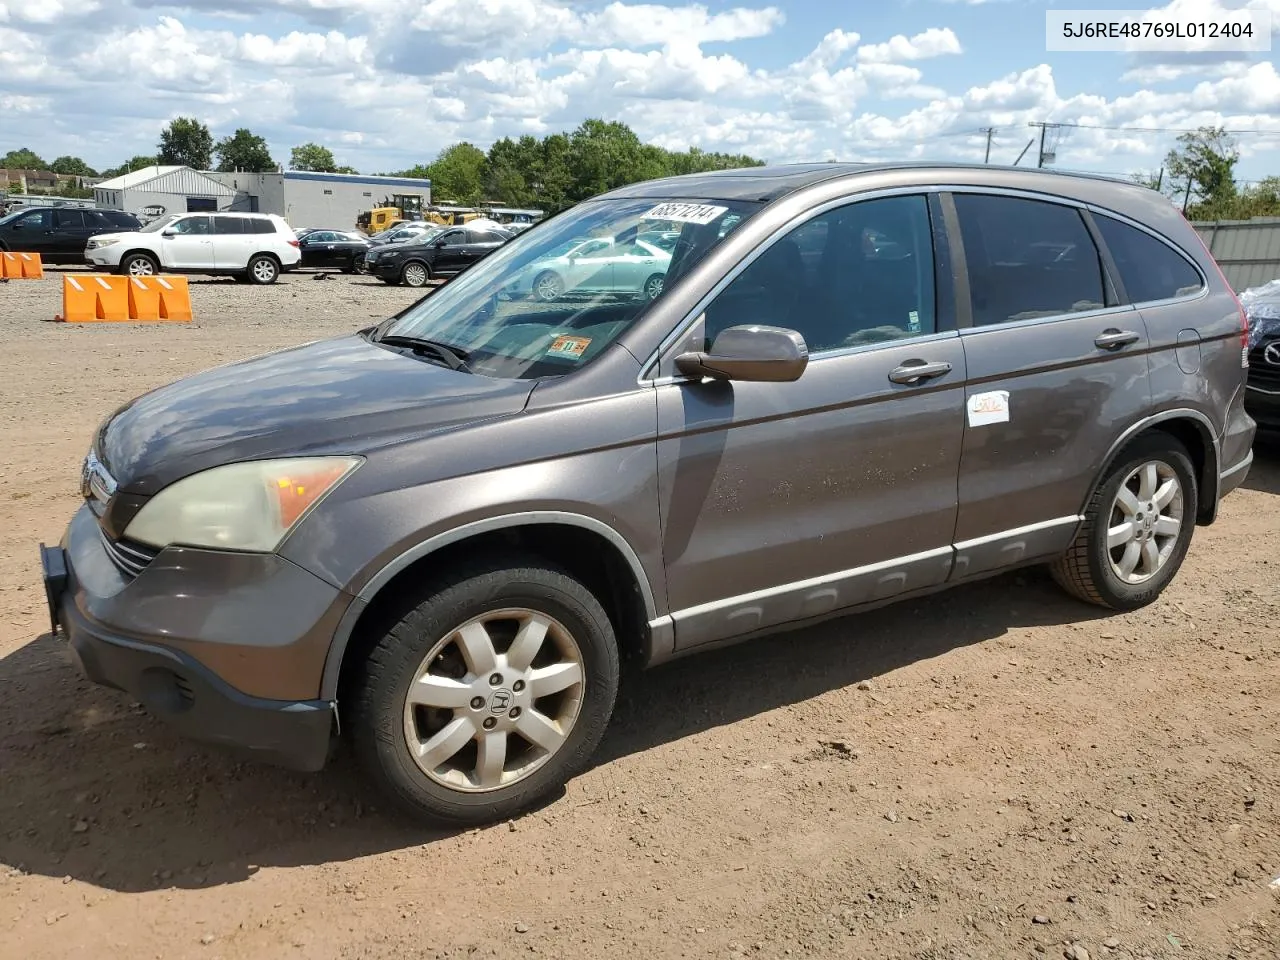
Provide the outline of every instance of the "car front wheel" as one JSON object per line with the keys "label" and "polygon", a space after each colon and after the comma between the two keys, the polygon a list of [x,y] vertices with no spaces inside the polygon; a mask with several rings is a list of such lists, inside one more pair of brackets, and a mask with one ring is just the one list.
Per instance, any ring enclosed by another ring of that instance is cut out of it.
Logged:
{"label": "car front wheel", "polygon": [[1198,493],[1194,468],[1184,445],[1171,435],[1155,432],[1139,437],[1120,454],[1097,488],[1087,508],[1083,524],[1068,552],[1050,567],[1055,579],[1067,592],[1086,602],[1120,611],[1136,609],[1155,601],[1172,579],[1185,558],[1194,531]]}
{"label": "car front wheel", "polygon": [[384,790],[410,812],[425,819],[459,824],[478,824],[509,818],[549,799],[586,765],[603,734],[613,710],[619,678],[619,657],[612,625],[600,602],[583,584],[560,569],[536,558],[506,558],[473,563],[425,587],[416,605],[376,641],[362,665],[354,693],[351,730],[357,755]]}
{"label": "car front wheel", "polygon": [[159,266],[154,257],[147,254],[137,253],[126,256],[121,262],[119,268],[120,273],[129,276],[151,276],[159,273]]}
{"label": "car front wheel", "polygon": [[420,288],[428,284],[431,278],[430,269],[423,263],[419,261],[411,261],[402,268],[401,278],[404,284],[411,287]]}

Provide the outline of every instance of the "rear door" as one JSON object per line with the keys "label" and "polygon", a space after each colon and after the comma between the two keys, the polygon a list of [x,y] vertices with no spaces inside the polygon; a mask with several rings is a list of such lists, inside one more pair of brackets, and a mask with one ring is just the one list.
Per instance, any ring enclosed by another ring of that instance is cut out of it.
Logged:
{"label": "rear door", "polygon": [[218,267],[222,269],[244,270],[255,239],[248,233],[249,221],[243,217],[220,215],[213,217],[213,252]]}
{"label": "rear door", "polygon": [[53,210],[54,228],[51,253],[60,260],[71,261],[83,261],[86,244],[92,231],[86,221],[86,216],[84,210],[71,208]]}
{"label": "rear door", "polygon": [[969,317],[961,316],[961,335],[968,371],[963,452],[960,465],[955,578],[963,577],[1058,554],[1069,545],[1095,478],[1114,441],[1149,410],[1148,337],[1141,315],[1132,306],[1122,306],[1094,235],[1093,222],[1084,208],[1044,197],[959,191],[945,198],[959,259],[967,276]]}

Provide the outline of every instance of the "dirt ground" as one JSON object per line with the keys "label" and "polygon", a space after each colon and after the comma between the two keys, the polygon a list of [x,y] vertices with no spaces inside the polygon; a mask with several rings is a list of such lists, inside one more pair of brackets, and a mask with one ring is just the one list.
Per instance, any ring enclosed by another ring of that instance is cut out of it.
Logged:
{"label": "dirt ground", "polygon": [[1280,456],[1262,451],[1245,487],[1226,500],[1219,523],[1198,530],[1186,565],[1161,602],[1139,613],[1107,617],[1067,599],[1035,571],[664,667],[629,683],[597,764],[548,808],[510,824],[457,834],[433,833],[383,812],[347,757],[315,777],[252,766],[178,739],[122,696],[82,681],[48,628],[35,544],[56,541],[77,503],[77,471],[94,425],[120,402],[189,371],[363,326],[416,297],[365,278],[290,276],[271,289],[193,280],[195,324],[57,326],[60,279],[0,285],[0,870],[0,958],[255,958],[851,958],[1280,958],[1280,743]]}

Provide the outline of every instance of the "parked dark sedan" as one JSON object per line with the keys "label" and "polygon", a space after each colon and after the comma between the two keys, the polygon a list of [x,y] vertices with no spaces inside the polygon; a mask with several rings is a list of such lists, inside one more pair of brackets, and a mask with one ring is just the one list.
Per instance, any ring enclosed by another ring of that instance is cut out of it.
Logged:
{"label": "parked dark sedan", "polygon": [[364,256],[372,245],[368,237],[353,231],[341,231],[319,229],[309,231],[300,237],[299,241],[302,257],[300,266],[310,268],[339,269],[345,272],[358,272]]}
{"label": "parked dark sedan", "polygon": [[85,259],[85,248],[90,237],[100,234],[139,231],[143,224],[134,215],[121,211],[58,207],[25,207],[0,219],[0,251],[38,253],[46,264],[83,264]]}
{"label": "parked dark sedan", "polygon": [[433,279],[442,279],[454,276],[499,247],[514,235],[509,231],[489,226],[462,225],[425,238],[372,248],[365,255],[364,270],[387,283],[421,287]]}

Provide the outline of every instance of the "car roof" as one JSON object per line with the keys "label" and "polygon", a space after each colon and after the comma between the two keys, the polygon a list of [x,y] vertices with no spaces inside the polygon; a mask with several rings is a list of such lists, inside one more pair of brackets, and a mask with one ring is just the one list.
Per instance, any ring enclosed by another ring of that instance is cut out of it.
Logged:
{"label": "car roof", "polygon": [[1133,185],[1113,177],[991,164],[970,164],[915,161],[910,162],[853,163],[837,162],[782,164],[759,167],[746,167],[661,178],[624,186],[604,194],[595,199],[632,198],[713,199],[770,202],[788,194],[823,181],[852,176],[897,171],[936,171],[940,177],[949,172],[965,172],[971,176],[978,171],[990,176],[992,186],[997,186],[1009,174],[1045,176],[1047,189],[1052,189],[1051,182],[1090,180]]}

